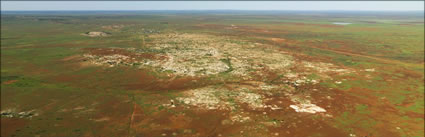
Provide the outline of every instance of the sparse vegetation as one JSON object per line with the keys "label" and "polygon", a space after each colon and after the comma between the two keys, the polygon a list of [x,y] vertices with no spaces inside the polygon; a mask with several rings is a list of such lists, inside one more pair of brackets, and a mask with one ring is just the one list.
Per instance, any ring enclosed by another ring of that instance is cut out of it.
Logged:
{"label": "sparse vegetation", "polygon": [[[275,14],[260,13],[222,14],[203,14],[163,13],[123,14],[119,16],[109,15],[82,15],[2,14],[1,35],[1,122],[10,126],[2,126],[1,136],[187,136],[373,136],[423,136],[424,126],[424,81],[423,53],[424,35],[423,14],[419,17],[410,13],[399,15],[382,15],[381,19],[364,14],[342,15],[322,12],[320,16],[305,14],[275,12]],[[333,22],[348,22],[353,24],[338,25]]]}

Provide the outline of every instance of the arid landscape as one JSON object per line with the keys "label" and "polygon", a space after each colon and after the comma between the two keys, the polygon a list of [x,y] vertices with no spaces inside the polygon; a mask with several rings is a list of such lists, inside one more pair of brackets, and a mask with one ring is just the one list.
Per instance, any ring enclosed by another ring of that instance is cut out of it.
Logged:
{"label": "arid landscape", "polygon": [[193,11],[189,12],[129,11],[118,14],[87,12],[10,12],[1,15],[1,137],[12,137],[60,137],[73,136],[98,137],[102,136],[127,137],[277,137],[421,137],[424,133],[424,14],[416,12],[395,13],[389,12],[297,12],[275,11],[264,12],[232,11]]}

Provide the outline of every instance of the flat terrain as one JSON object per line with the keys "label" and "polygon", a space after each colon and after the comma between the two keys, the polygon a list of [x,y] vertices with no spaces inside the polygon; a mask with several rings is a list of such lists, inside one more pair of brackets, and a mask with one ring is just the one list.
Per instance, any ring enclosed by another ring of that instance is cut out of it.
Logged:
{"label": "flat terrain", "polygon": [[294,12],[274,11],[262,12],[240,11],[170,11],[106,12],[8,12],[1,15],[1,136],[53,136],[100,136],[157,137],[164,136],[203,137],[272,137],[276,136],[295,137],[420,137],[424,135],[424,14],[416,12],[372,12]]}

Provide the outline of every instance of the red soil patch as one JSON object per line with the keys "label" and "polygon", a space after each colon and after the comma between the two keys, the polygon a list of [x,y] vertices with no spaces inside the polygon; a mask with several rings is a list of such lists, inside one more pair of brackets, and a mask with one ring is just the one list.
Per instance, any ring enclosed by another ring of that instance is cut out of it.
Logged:
{"label": "red soil patch", "polygon": [[[96,115],[92,117],[93,121],[96,122],[102,126],[98,126],[94,129],[98,135],[95,136],[128,136],[130,121],[130,117],[132,113],[132,110],[131,112],[133,106],[128,97],[124,96],[125,97],[115,97],[108,96],[104,97],[101,97],[97,99],[104,101],[102,102],[95,108],[96,112]],[[121,127],[119,128],[117,130],[117,127]]]}
{"label": "red soil patch", "polygon": [[194,77],[178,77],[178,76],[163,78],[159,78],[153,75],[151,75],[146,72],[138,72],[136,75],[138,76],[137,80],[131,83],[124,85],[125,88],[132,90],[136,89],[140,89],[148,91],[158,91],[179,90],[183,90],[196,88],[204,86],[208,84],[208,82],[203,80],[202,78]]}
{"label": "red soil patch", "polygon": [[[376,91],[360,88],[352,88],[347,91],[336,91],[342,93],[334,98],[340,98],[345,101],[337,104],[345,104],[346,108],[345,111],[349,111],[352,113],[360,113],[353,109],[356,105],[360,104],[367,105],[370,113],[366,115],[365,119],[360,119],[363,121],[379,121],[380,124],[375,125],[373,128],[378,130],[372,132],[375,134],[379,134],[379,136],[400,136],[395,130],[398,125],[392,121],[388,121],[388,119],[392,119],[397,122],[404,114],[400,113],[396,106],[390,103],[389,101],[381,99],[371,94]],[[373,133],[369,133],[360,127],[357,128],[353,128],[357,130],[356,134],[364,136],[366,135],[371,136],[369,135]],[[355,96],[351,95],[346,93],[353,93],[357,95]],[[356,127],[358,126],[353,126]]]}
{"label": "red soil patch", "polygon": [[1,118],[1,136],[4,137],[9,136],[13,136],[14,133],[18,130],[24,127],[29,121],[25,119],[11,118]]}
{"label": "red soil patch", "polygon": [[[312,136],[318,133],[323,136],[332,137],[342,137],[347,136],[347,134],[340,130],[332,126],[321,120],[315,120],[309,117],[311,115],[305,114],[295,114],[293,118],[289,119],[285,119],[282,126],[280,127],[269,127],[269,132],[272,133],[278,133],[278,135],[283,136],[294,137],[296,136],[301,137]],[[291,114],[287,114],[285,115],[289,115]]]}
{"label": "red soil patch", "polygon": [[[229,129],[229,128],[221,125],[221,121],[226,117],[222,115],[227,113],[226,112],[216,111],[210,111],[206,112],[202,111],[196,111],[198,112],[191,111],[186,113],[178,114],[173,114],[166,111],[161,111],[148,116],[150,117],[143,117],[143,120],[139,120],[138,127],[136,134],[136,136],[163,136],[163,134],[166,136],[173,136],[174,133],[177,136],[200,136],[204,137],[213,136],[217,136],[218,132]],[[176,111],[182,111],[181,109]]]}
{"label": "red soil patch", "polygon": [[400,26],[413,26],[418,24],[397,24]]}
{"label": "red soil patch", "polygon": [[271,38],[271,40],[279,44],[281,44],[285,42],[287,40],[280,38]]}
{"label": "red soil patch", "polygon": [[18,81],[19,80],[11,80],[3,82],[3,84],[8,85],[8,84],[12,84]]}

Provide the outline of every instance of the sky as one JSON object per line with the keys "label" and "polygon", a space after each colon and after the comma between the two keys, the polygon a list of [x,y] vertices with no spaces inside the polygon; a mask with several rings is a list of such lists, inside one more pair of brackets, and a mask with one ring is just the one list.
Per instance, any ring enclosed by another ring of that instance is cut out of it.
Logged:
{"label": "sky", "polygon": [[1,11],[15,11],[49,10],[360,10],[367,11],[371,10],[376,11],[394,11],[392,10],[401,11],[424,10],[424,1],[1,1]]}

